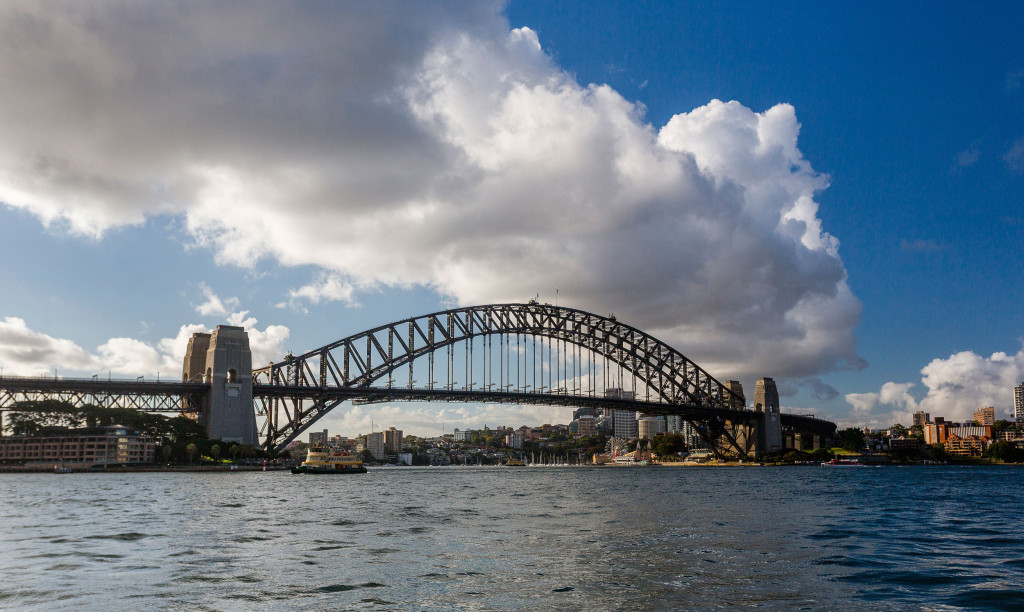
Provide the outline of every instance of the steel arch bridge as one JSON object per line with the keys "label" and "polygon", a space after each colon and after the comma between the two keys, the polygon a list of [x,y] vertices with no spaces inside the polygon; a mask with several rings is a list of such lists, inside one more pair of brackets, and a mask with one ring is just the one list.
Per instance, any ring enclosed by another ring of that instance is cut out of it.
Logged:
{"label": "steel arch bridge", "polygon": [[[745,400],[677,350],[646,333],[611,317],[532,301],[525,304],[499,304],[452,309],[390,323],[348,337],[300,355],[287,355],[283,361],[253,371],[253,397],[259,419],[261,444],[269,450],[280,450],[344,400],[365,403],[397,400],[567,405],[628,409],[652,415],[677,415],[688,421],[716,454],[748,455],[757,436],[750,433],[761,422],[761,413],[745,410]],[[425,376],[427,382],[417,386],[416,378]]]}

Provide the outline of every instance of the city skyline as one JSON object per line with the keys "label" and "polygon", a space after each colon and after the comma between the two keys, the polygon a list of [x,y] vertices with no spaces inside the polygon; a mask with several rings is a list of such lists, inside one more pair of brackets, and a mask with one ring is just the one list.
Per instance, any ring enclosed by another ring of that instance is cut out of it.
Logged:
{"label": "city skyline", "polygon": [[[7,4],[0,9],[0,135],[0,283],[0,366],[2,373],[179,377],[189,336],[224,323],[247,327],[257,366],[392,321],[457,305],[532,299],[611,314],[673,345],[720,380],[776,379],[783,411],[812,411],[841,425],[908,425],[918,410],[963,421],[987,405],[1005,419],[1024,374],[1024,259],[1017,248],[1024,234],[1024,44],[1015,30],[1024,14],[1020,4],[891,6],[881,3],[817,7],[769,2],[744,5],[509,2],[464,5],[196,5],[180,10],[158,5]],[[565,423],[571,407],[401,404],[339,407],[321,426],[353,435],[373,421],[425,433],[460,425]]]}

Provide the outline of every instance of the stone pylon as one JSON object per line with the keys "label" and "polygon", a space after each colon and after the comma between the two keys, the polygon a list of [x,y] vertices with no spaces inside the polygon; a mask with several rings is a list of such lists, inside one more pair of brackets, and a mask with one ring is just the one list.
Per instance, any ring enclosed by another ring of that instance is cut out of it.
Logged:
{"label": "stone pylon", "polygon": [[211,387],[205,399],[198,419],[211,439],[255,445],[259,445],[252,394],[252,361],[248,335],[242,327],[220,325],[212,334],[197,333],[190,339],[183,366],[183,381],[207,382]]}
{"label": "stone pylon", "polygon": [[771,378],[759,378],[755,386],[754,401],[754,410],[762,414],[758,434],[757,451],[759,455],[763,453],[775,453],[783,450],[780,405],[776,382]]}

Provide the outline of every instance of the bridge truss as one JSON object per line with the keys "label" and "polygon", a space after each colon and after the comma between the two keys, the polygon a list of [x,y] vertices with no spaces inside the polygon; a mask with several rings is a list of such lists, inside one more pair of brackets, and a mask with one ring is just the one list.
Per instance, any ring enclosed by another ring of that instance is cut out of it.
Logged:
{"label": "bridge truss", "polygon": [[209,385],[199,382],[169,382],[130,380],[106,380],[98,379],[3,377],[0,381],[0,410],[10,410],[19,403],[46,400],[64,401],[76,406],[92,405],[107,408],[116,407],[155,412],[200,412],[203,395],[207,393]]}
{"label": "bridge truss", "polygon": [[754,438],[746,434],[760,415],[745,409],[745,401],[675,349],[644,332],[614,319],[574,309],[533,302],[526,304],[504,304],[458,308],[399,321],[368,330],[253,372],[254,396],[263,444],[268,449],[282,448],[341,402],[427,401],[501,402],[620,408],[655,415],[676,415],[691,423],[715,453],[749,454]]}

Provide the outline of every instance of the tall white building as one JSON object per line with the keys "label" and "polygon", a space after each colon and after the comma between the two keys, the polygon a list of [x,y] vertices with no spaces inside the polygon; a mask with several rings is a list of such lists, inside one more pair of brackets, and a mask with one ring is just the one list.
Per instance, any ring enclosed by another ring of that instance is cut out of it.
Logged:
{"label": "tall white building", "polygon": [[[635,411],[616,409],[606,410],[606,415],[610,412],[614,436],[629,439],[634,439],[638,437],[637,413]],[[634,392],[625,390],[620,388],[610,388],[605,390],[605,397],[610,398],[628,400],[634,400]]]}
{"label": "tall white building", "polygon": [[1024,424],[1024,380],[1019,386],[1014,387],[1014,418],[1017,424]]}
{"label": "tall white building", "polygon": [[385,439],[383,431],[367,434],[366,441],[366,447],[374,458],[380,460],[385,458]]}
{"label": "tall white building", "polygon": [[665,431],[665,421],[658,417],[645,416],[637,419],[638,429],[638,438],[653,439],[656,435]]}
{"label": "tall white building", "polygon": [[705,444],[703,439],[697,432],[696,428],[689,421],[684,421],[680,432],[683,436],[686,444],[689,449],[705,448]]}
{"label": "tall white building", "polygon": [[505,438],[505,442],[506,446],[516,449],[521,449],[523,445],[523,437],[522,433],[518,432],[513,432],[506,435]]}

